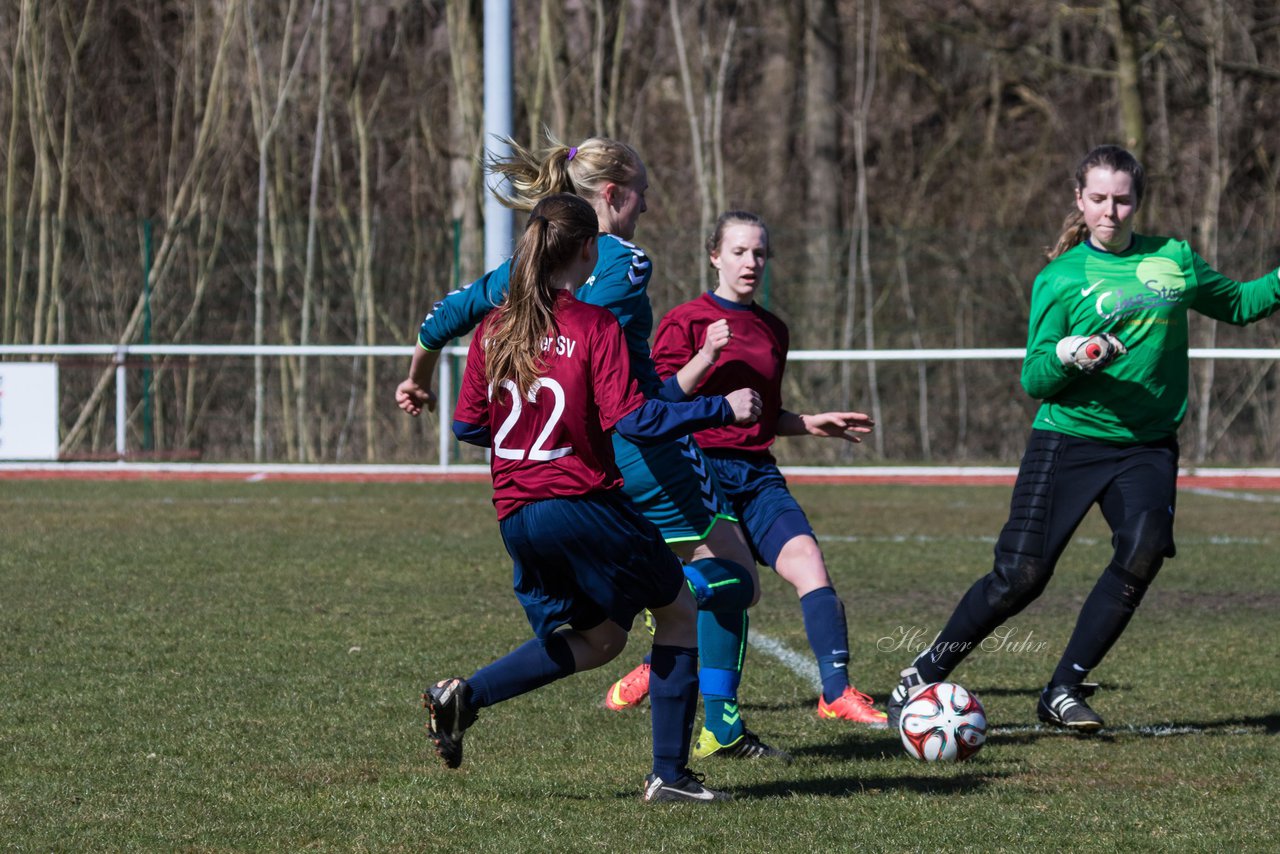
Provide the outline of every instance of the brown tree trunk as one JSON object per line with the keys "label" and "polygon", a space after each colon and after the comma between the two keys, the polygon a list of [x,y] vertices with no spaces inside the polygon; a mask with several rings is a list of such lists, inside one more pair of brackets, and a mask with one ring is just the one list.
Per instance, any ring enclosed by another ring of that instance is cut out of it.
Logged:
{"label": "brown tree trunk", "polygon": [[[836,312],[839,265],[837,259],[838,236],[841,228],[841,198],[843,187],[840,153],[839,110],[834,107],[840,103],[840,24],[835,0],[805,0],[803,149],[802,156],[805,196],[809,291],[814,295],[813,310],[806,314],[814,329],[832,330],[812,342],[815,347],[831,346],[840,327],[829,322]],[[847,298],[844,307],[844,328],[850,327],[856,315],[854,298]]]}
{"label": "brown tree trunk", "polygon": [[1125,147],[1141,159],[1145,153],[1146,133],[1140,79],[1137,12],[1139,4],[1134,0],[1109,0],[1110,10],[1109,18],[1115,43],[1117,74],[1116,83],[1120,114],[1121,133]]}

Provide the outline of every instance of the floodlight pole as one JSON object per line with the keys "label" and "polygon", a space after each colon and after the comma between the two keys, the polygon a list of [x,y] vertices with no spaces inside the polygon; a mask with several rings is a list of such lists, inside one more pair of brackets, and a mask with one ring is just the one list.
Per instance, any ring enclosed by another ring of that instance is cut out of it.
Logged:
{"label": "floodlight pole", "polygon": [[[483,53],[484,103],[484,147],[488,157],[509,155],[509,146],[500,140],[513,134],[512,12],[510,0],[486,0],[484,7]],[[494,269],[511,255],[514,238],[513,213],[506,208],[490,192],[485,195],[484,215],[485,225],[485,269]]]}

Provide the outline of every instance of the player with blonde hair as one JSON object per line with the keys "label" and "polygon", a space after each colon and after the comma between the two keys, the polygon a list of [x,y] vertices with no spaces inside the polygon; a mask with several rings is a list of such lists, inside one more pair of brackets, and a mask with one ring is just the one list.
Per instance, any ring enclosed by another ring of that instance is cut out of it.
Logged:
{"label": "player with blonde hair", "polygon": [[534,632],[534,639],[464,679],[455,677],[439,680],[423,694],[430,716],[429,734],[446,766],[457,767],[462,761],[463,736],[482,709],[613,659],[624,647],[633,618],[643,609],[651,610],[656,624],[652,653],[653,767],[641,790],[645,802],[723,800],[729,796],[708,788],[686,767],[697,698],[696,607],[677,558],[664,546],[659,532],[622,493],[609,432],[616,432],[638,443],[664,441],[703,427],[753,421],[759,402],[749,389],[677,404],[645,398],[628,372],[622,332],[609,311],[576,300],[572,289],[596,266],[597,215],[583,199],[569,194],[554,194],[537,203],[516,249],[506,301],[482,321],[471,344],[453,428],[459,439],[490,448],[494,495],[503,541],[514,562],[514,588]]}

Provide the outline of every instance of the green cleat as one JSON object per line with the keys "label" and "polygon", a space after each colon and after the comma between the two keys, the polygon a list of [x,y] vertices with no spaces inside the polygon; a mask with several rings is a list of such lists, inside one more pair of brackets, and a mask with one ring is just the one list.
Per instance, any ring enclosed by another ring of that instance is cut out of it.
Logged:
{"label": "green cleat", "polygon": [[709,729],[703,728],[694,745],[692,753],[693,758],[699,760],[714,756],[728,758],[757,759],[761,758],[776,759],[788,764],[792,762],[792,756],[785,751],[768,745],[762,741],[752,731],[744,729],[743,734],[727,745],[722,745]]}

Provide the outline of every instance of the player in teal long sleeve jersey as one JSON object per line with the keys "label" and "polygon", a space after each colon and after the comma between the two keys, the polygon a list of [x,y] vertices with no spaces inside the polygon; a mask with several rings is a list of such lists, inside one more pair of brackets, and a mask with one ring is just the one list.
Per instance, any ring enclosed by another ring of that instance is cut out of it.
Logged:
{"label": "player in teal long sleeve jersey", "polygon": [[[747,543],[710,467],[691,438],[642,446],[613,434],[615,459],[624,477],[623,491],[660,530],[664,539],[684,563],[687,578],[699,605],[698,636],[701,667],[699,678],[706,720],[728,757],[786,756],[747,731],[738,708],[737,692],[746,651],[747,608],[759,598],[758,575]],[[506,177],[510,189],[499,197],[511,208],[528,211],[538,200],[554,193],[570,192],[585,198],[597,212],[602,234],[598,244],[599,260],[590,278],[575,292],[579,300],[610,309],[622,326],[632,375],[646,397],[677,401],[686,399],[677,382],[662,383],[653,367],[648,340],[654,322],[647,289],[652,273],[651,259],[632,240],[638,219],[646,210],[647,171],[634,148],[614,140],[594,137],[570,147],[552,140],[548,148],[535,153],[509,140],[512,156],[489,162],[489,169]],[[435,405],[433,378],[439,349],[452,339],[467,333],[507,296],[509,261],[469,285],[444,297],[423,320],[408,377],[396,389],[397,404],[411,416]],[[608,694],[613,708],[635,704],[647,694],[650,668],[647,662],[616,683]]]}
{"label": "player in teal long sleeve jersey", "polygon": [[1188,384],[1188,311],[1240,326],[1264,318],[1280,308],[1280,278],[1277,271],[1240,283],[1215,271],[1182,240],[1133,233],[1133,220],[1143,198],[1145,173],[1133,155],[1118,146],[1100,146],[1088,154],[1076,171],[1075,208],[1033,287],[1027,349],[1021,377],[1026,393],[1041,401],[1014,486],[1009,519],[997,539],[993,569],[969,589],[936,639],[902,674],[889,703],[889,724],[896,726],[904,703],[926,684],[945,680],[976,645],[1041,594],[1077,525],[1096,503],[1113,533],[1114,555],[1085,601],[1062,657],[1038,700],[1037,715],[1041,721],[1083,733],[1097,732],[1104,722],[1086,701],[1098,687],[1084,680],[1119,638],[1166,558],[1175,556],[1173,529],[1178,459],[1177,430],[1186,412]]}

